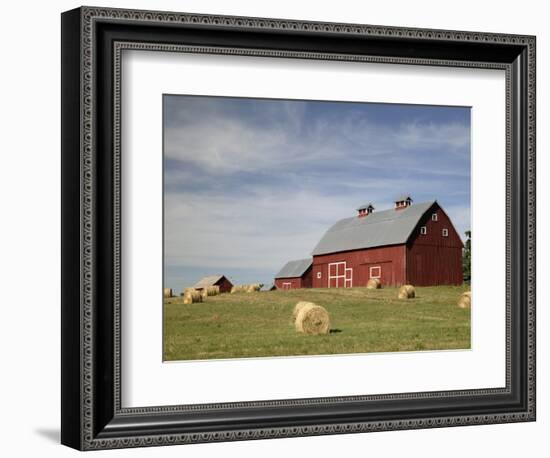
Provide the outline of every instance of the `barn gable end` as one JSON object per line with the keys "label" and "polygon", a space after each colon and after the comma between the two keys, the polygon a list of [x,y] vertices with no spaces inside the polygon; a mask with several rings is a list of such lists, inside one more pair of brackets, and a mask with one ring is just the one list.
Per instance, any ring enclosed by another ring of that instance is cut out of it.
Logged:
{"label": "barn gable end", "polygon": [[445,285],[450,284],[459,285],[463,283],[462,260],[463,243],[451,220],[443,209],[436,202],[419,221],[407,242],[406,257],[406,273],[408,282],[420,286]]}

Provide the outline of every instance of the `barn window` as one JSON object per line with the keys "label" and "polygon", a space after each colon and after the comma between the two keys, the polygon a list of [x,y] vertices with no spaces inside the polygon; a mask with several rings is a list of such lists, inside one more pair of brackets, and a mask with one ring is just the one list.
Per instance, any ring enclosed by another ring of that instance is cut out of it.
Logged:
{"label": "barn window", "polygon": [[420,233],[421,235],[425,235],[427,234],[427,230],[426,226],[422,226],[420,229]]}
{"label": "barn window", "polygon": [[381,276],[381,267],[379,266],[372,266],[371,268],[370,266],[369,272],[370,278],[380,278]]}
{"label": "barn window", "polygon": [[282,289],[291,289],[291,284],[292,286],[291,282],[283,282],[282,285]]}
{"label": "barn window", "polygon": [[317,275],[317,279],[321,279],[322,275],[321,272],[317,272],[316,277]]}
{"label": "barn window", "polygon": [[445,228],[443,229],[442,230],[442,236],[444,237],[448,237],[448,230],[449,229]]}
{"label": "barn window", "polygon": [[437,213],[433,213],[432,216],[432,221],[438,221],[438,215]]}

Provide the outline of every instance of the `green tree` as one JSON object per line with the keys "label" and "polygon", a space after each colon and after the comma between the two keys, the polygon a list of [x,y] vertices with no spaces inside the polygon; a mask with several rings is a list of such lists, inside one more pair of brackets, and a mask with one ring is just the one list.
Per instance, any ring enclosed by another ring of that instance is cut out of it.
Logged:
{"label": "green tree", "polygon": [[467,239],[464,245],[463,252],[463,262],[462,266],[463,270],[463,278],[465,283],[470,283],[471,279],[471,231],[469,230],[465,232]]}

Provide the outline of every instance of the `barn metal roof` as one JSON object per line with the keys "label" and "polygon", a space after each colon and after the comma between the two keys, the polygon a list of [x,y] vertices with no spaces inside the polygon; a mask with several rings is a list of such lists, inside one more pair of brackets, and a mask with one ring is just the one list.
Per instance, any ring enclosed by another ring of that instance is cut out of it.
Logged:
{"label": "barn metal roof", "polygon": [[203,278],[196,283],[193,287],[193,288],[197,289],[204,288],[206,287],[215,285],[218,281],[224,277],[223,275],[211,275],[213,276],[208,276]]}
{"label": "barn metal roof", "polygon": [[312,264],[312,258],[308,258],[304,259],[290,261],[276,274],[274,278],[290,278],[301,277],[305,272]]}
{"label": "barn metal roof", "polygon": [[436,201],[415,204],[399,210],[391,209],[372,213],[366,217],[360,218],[356,216],[337,221],[325,234],[313,250],[312,255],[319,255],[351,250],[406,243],[413,230],[421,218]]}

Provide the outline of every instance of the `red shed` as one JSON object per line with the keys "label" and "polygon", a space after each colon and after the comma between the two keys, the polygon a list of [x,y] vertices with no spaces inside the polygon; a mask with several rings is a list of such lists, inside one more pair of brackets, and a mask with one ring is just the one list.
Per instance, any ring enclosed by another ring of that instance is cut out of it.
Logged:
{"label": "red shed", "polygon": [[195,289],[200,290],[209,286],[219,286],[221,294],[222,293],[230,292],[233,286],[233,284],[223,275],[214,275],[208,276],[203,278],[193,286]]}
{"label": "red shed", "polygon": [[365,286],[370,278],[379,278],[383,285],[397,286],[408,283],[419,286],[444,285],[459,285],[463,283],[462,270],[462,256],[463,244],[450,219],[441,207],[436,201],[417,204],[413,204],[410,196],[403,196],[395,200],[395,208],[376,213],[371,203],[358,208],[358,215],[338,221],[327,231],[313,250],[312,287],[323,288]]}
{"label": "red shed", "polygon": [[312,267],[312,259],[310,258],[290,261],[279,271],[275,277],[275,285],[277,289],[285,289],[308,288],[312,288],[312,279],[311,275]]}

